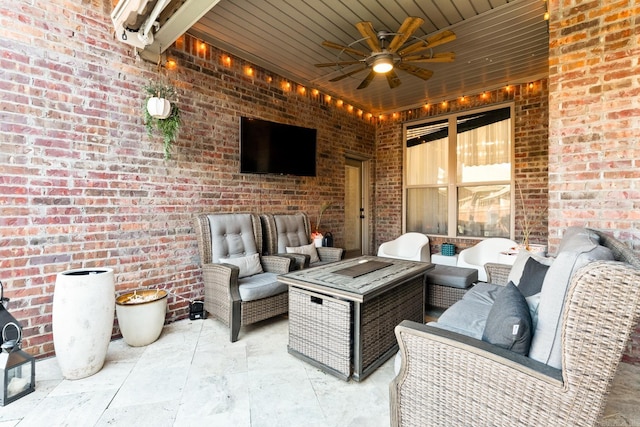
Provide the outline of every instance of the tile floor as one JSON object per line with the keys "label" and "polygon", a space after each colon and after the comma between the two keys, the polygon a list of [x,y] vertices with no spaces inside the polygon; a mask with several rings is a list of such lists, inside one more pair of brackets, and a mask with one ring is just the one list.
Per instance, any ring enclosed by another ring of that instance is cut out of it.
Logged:
{"label": "tile floor", "polygon": [[[166,326],[159,340],[144,348],[131,348],[121,340],[111,341],[105,365],[99,373],[81,380],[71,381],[62,378],[55,358],[41,360],[36,363],[36,391],[0,409],[0,427],[13,426],[249,426],[257,427],[270,426],[389,426],[388,385],[394,375],[392,358],[362,382],[345,382],[326,374],[288,354],[286,349],[288,320],[284,316],[241,329],[239,342],[231,344],[228,340],[228,330],[215,320],[182,320]],[[640,367],[623,364],[620,369],[602,425],[609,426],[640,426]]]}

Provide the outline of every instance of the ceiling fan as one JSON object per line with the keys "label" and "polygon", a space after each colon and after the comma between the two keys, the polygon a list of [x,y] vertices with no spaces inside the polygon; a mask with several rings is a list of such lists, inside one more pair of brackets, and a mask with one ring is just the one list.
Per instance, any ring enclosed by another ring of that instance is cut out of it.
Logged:
{"label": "ceiling fan", "polygon": [[[369,73],[356,89],[364,89],[370,84],[377,74],[384,74],[391,89],[399,86],[401,82],[394,69],[399,69],[427,81],[434,72],[408,63],[434,63],[453,62],[456,54],[452,52],[442,53],[433,53],[432,48],[454,40],[456,36],[452,31],[446,30],[426,38],[418,38],[412,35],[424,22],[423,18],[415,17],[407,17],[396,33],[385,31],[375,31],[371,22],[363,21],[354,25],[363,37],[345,46],[334,42],[324,41],[322,45],[329,48],[339,49],[338,60],[343,53],[362,59],[357,59],[315,64],[318,67],[344,67],[342,69],[355,65],[360,65],[357,69],[346,72],[329,80],[335,82],[365,70],[370,69]],[[351,47],[363,40],[372,52],[368,53]]]}

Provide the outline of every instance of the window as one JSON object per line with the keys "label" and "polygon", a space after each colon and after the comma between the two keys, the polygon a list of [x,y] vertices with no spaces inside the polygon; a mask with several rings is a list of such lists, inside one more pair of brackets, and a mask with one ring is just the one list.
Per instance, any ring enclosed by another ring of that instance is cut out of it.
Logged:
{"label": "window", "polygon": [[462,113],[416,124],[405,124],[406,153],[405,158],[405,188],[406,230],[455,237],[509,237],[513,234],[511,192],[513,130],[512,107],[503,107],[496,109]]}

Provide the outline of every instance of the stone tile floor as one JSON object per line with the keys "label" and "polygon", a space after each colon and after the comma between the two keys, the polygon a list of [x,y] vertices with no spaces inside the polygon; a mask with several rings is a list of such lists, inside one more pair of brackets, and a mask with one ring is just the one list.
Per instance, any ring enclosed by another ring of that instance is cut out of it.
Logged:
{"label": "stone tile floor", "polygon": [[[63,380],[55,358],[41,360],[36,363],[36,391],[0,409],[0,427],[17,426],[248,426],[256,427],[281,426],[389,426],[388,385],[394,375],[392,358],[361,383],[341,381],[288,354],[286,349],[288,321],[284,316],[241,329],[239,342],[231,344],[228,340],[228,331],[221,323],[211,319],[191,321],[183,320],[166,326],[159,340],[147,347],[131,348],[121,340],[111,341],[105,365],[101,371],[85,379],[72,381]],[[608,426],[640,426],[640,367],[622,364],[602,424]]]}

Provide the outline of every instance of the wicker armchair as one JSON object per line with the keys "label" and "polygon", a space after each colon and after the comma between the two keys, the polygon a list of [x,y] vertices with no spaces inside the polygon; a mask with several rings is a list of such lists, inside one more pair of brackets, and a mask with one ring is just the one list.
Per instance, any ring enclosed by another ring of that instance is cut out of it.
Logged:
{"label": "wicker armchair", "polygon": [[[262,232],[259,215],[251,213],[235,213],[231,214],[203,214],[195,217],[194,222],[203,274],[204,288],[204,309],[230,328],[230,342],[237,341],[241,325],[247,325],[288,312],[288,294],[286,285],[277,282],[277,275],[290,272],[294,264],[290,258],[273,256],[259,256],[263,273],[257,274],[242,278],[239,267],[226,261],[220,262],[221,258],[231,260],[258,253],[258,248],[262,248]],[[252,296],[243,299],[242,293]]]}
{"label": "wicker armchair", "polygon": [[597,424],[603,411],[613,378],[629,337],[640,317],[640,262],[629,249],[614,239],[598,232],[602,238],[601,243],[611,249],[617,261],[596,261],[584,267],[573,275],[563,308],[562,345],[562,371],[529,358],[459,334],[409,321],[402,322],[395,330],[403,360],[400,372],[390,385],[392,426],[450,426],[454,425],[529,426],[588,426]]}
{"label": "wicker armchair", "polygon": [[301,211],[293,214],[263,214],[260,216],[265,233],[265,237],[263,253],[271,255],[285,255],[296,259],[296,268],[300,269],[310,267],[324,263],[339,261],[343,258],[345,254],[344,249],[332,247],[316,247],[316,249],[320,262],[310,263],[310,255],[300,254],[286,254],[286,247],[297,247],[307,245],[311,243],[311,232],[310,223],[307,215]]}

